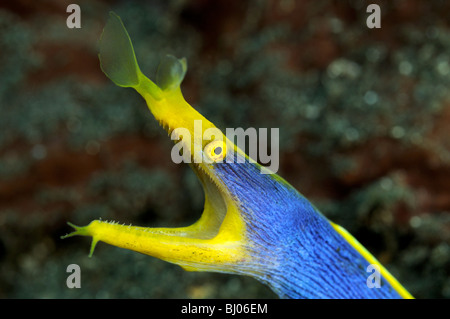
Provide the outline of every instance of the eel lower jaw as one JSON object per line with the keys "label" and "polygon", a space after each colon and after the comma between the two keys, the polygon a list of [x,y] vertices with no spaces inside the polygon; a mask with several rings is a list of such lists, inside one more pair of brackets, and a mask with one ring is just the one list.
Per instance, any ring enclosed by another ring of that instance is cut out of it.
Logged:
{"label": "eel lower jaw", "polygon": [[136,251],[179,265],[189,271],[211,271],[233,273],[239,272],[240,265],[246,260],[245,239],[245,225],[240,215],[238,205],[228,194],[221,182],[211,172],[213,171],[191,164],[192,168],[200,180],[205,191],[205,201],[203,213],[199,220],[190,226],[175,228],[155,228],[121,225],[117,223],[94,220],[89,225],[81,227],[70,224],[76,231],[61,237],[65,238],[77,235],[93,237],[90,252],[91,256],[97,243],[102,241],[111,245]]}

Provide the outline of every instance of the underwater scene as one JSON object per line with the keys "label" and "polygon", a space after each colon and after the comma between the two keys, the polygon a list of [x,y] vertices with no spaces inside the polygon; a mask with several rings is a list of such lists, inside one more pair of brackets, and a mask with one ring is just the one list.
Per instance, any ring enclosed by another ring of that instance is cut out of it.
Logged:
{"label": "underwater scene", "polygon": [[[0,2],[0,298],[145,298],[149,299],[306,298],[450,298],[450,2],[442,0],[347,1],[287,0],[161,0],[141,1],[97,0],[61,1],[8,0]],[[197,130],[189,121],[203,119],[202,134],[208,129],[251,128],[270,135],[267,148],[251,162],[235,145],[201,141],[198,154],[194,137],[192,154],[174,149],[174,141]],[[380,270],[382,281],[369,279]],[[189,129],[173,137],[177,127]],[[271,173],[266,174],[258,168],[270,166]],[[197,155],[211,162],[197,163]],[[372,273],[367,266],[378,265]],[[179,162],[186,157],[193,162]]]}

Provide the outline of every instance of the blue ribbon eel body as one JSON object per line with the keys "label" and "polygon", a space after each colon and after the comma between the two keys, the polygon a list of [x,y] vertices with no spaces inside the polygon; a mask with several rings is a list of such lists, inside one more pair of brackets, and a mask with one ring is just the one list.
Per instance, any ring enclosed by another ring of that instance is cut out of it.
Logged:
{"label": "blue ribbon eel body", "polygon": [[[330,221],[315,208],[311,203],[286,181],[276,174],[263,174],[261,165],[252,160],[214,125],[188,104],[181,93],[180,85],[187,70],[186,60],[168,56],[163,59],[158,69],[155,83],[142,74],[138,65],[130,38],[120,18],[112,12],[101,36],[99,56],[103,72],[118,86],[134,88],[145,100],[150,111],[160,124],[177,142],[203,186],[205,197],[204,210],[199,220],[190,226],[178,228],[157,228],[126,226],[117,223],[95,220],[83,227],[72,225],[75,231],[63,237],[80,235],[92,237],[91,256],[98,241],[147,254],[178,265],[189,271],[212,271],[251,276],[267,285],[282,298],[412,298],[411,294],[346,230]],[[369,271],[371,265],[379,274],[379,287],[373,287]],[[201,136],[208,134],[215,139],[188,138],[196,135],[196,121],[201,121]]]}

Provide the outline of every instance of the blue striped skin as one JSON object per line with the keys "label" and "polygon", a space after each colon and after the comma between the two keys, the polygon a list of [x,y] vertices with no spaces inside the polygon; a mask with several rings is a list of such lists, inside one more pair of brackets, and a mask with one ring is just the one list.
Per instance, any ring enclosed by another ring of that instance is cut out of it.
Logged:
{"label": "blue striped skin", "polygon": [[311,203],[289,184],[280,178],[267,174],[261,174],[259,165],[247,161],[237,164],[236,153],[232,163],[229,157],[222,163],[215,163],[213,173],[226,187],[230,195],[238,204],[241,215],[246,224],[247,250],[251,252],[252,263],[240,266],[242,274],[249,275],[268,285],[282,298],[402,298],[383,277],[381,279],[381,288],[369,288],[366,283],[367,279],[372,273],[366,271],[369,262],[338,233],[334,230],[330,223]]}

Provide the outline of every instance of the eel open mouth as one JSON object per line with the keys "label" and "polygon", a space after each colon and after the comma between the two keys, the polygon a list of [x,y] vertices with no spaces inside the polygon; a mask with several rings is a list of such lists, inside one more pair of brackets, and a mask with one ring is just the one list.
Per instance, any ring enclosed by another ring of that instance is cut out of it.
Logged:
{"label": "eel open mouth", "polygon": [[[209,270],[231,272],[238,263],[246,257],[243,242],[245,231],[244,222],[240,216],[237,203],[233,200],[224,184],[214,173],[214,164],[221,152],[225,155],[225,147],[216,147],[216,141],[203,140],[204,134],[209,130],[213,130],[216,139],[220,134],[224,141],[224,135],[210,122],[188,104],[181,94],[180,86],[187,69],[185,60],[167,56],[161,63],[156,78],[156,84],[142,74],[137,63],[132,44],[128,34],[119,17],[111,12],[100,41],[100,52],[99,56],[103,72],[118,86],[134,88],[145,99],[150,110],[162,127],[173,137],[176,128],[183,128],[182,133],[176,132],[174,140],[179,140],[182,135],[189,135],[193,139],[184,137],[179,143],[186,149],[193,150],[190,157],[192,161],[191,166],[200,180],[205,193],[204,210],[199,220],[190,226],[177,228],[154,228],[127,226],[96,220],[83,228],[70,224],[76,230],[62,238],[77,235],[92,236],[91,256],[96,244],[100,241],[146,254],[177,264],[188,270]],[[196,125],[199,120],[202,125],[199,133]]]}

